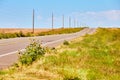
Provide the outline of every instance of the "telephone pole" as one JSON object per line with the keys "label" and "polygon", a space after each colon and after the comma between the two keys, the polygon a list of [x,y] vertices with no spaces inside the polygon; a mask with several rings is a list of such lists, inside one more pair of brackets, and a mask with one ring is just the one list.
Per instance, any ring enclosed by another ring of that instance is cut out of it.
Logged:
{"label": "telephone pole", "polygon": [[64,27],[64,14],[63,16],[63,29]]}
{"label": "telephone pole", "polygon": [[79,23],[77,18],[77,27],[79,27]]}
{"label": "telephone pole", "polygon": [[52,29],[53,31],[54,23],[54,14],[52,12]]}
{"label": "telephone pole", "polygon": [[34,34],[34,8],[33,10],[33,23],[32,27],[33,25],[33,29],[32,33]]}
{"label": "telephone pole", "polygon": [[71,17],[69,17],[69,29],[71,26]]}
{"label": "telephone pole", "polygon": [[74,17],[74,27],[76,27],[76,19]]}

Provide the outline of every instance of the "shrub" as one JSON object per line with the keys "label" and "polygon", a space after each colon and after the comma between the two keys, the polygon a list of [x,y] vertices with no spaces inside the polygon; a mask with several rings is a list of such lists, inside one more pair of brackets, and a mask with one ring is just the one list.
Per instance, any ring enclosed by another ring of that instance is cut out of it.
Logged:
{"label": "shrub", "polygon": [[0,39],[4,38],[5,39],[18,37],[25,37],[25,36],[21,30],[19,33],[0,33]]}
{"label": "shrub", "polygon": [[69,42],[65,40],[63,43],[65,45],[69,45]]}
{"label": "shrub", "polygon": [[31,33],[29,32],[24,36],[28,37],[32,37],[35,36]]}
{"label": "shrub", "polygon": [[38,59],[44,54],[45,54],[45,49],[41,47],[41,45],[37,42],[39,41],[32,40],[31,44],[27,47],[25,52],[21,55],[19,60],[22,65],[30,65],[31,64]]}
{"label": "shrub", "polygon": [[20,37],[25,37],[25,36],[21,30],[19,33]]}
{"label": "shrub", "polygon": [[0,33],[0,39],[4,38],[3,37],[2,33]]}

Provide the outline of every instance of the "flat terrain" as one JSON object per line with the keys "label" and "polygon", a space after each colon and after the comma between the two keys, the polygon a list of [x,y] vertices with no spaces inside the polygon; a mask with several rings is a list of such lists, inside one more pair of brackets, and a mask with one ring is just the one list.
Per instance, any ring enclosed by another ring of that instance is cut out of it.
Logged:
{"label": "flat terrain", "polygon": [[30,43],[30,39],[33,39],[40,40],[42,44],[42,46],[54,47],[59,45],[65,40],[71,40],[78,37],[82,36],[86,34],[90,34],[94,32],[95,32],[96,29],[90,28],[92,29],[86,28],[85,29],[79,32],[70,34],[54,35],[45,36],[35,37],[28,37],[22,38],[6,39],[0,40],[0,68],[2,68],[7,67],[11,65],[15,62],[17,61],[17,56],[16,52],[19,50],[25,49],[27,45],[28,46]]}
{"label": "flat terrain", "polygon": [[[48,51],[41,57],[37,60],[33,62],[33,63],[26,67],[26,65],[20,65],[19,63],[19,66],[14,65],[14,66],[7,70],[0,71],[0,76],[2,80],[120,80],[120,29],[110,29],[112,28],[107,29],[103,28],[100,28],[96,30],[95,34],[90,35],[86,35],[82,37],[77,38],[67,43],[64,43],[60,46],[55,49],[51,49]],[[27,59],[28,59],[28,55],[25,53],[23,53],[27,55],[26,58]],[[30,50],[29,50],[27,51],[34,52]],[[23,57],[22,59],[24,60],[25,58]],[[19,62],[21,62],[20,59]]]}
{"label": "flat terrain", "polygon": [[[17,32],[18,33],[21,31],[24,33],[32,32],[32,29],[26,28],[0,28],[0,33],[13,33]],[[51,29],[41,29],[37,28],[39,29],[35,29],[35,33],[45,32]]]}

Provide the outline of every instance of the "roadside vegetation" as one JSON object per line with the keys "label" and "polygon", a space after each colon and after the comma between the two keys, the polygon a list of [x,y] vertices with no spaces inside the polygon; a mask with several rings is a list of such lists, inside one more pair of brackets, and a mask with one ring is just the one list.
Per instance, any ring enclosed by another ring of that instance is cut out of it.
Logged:
{"label": "roadside vegetation", "polygon": [[57,34],[65,34],[77,32],[85,28],[60,28],[62,29],[57,29],[51,30],[44,32],[36,33],[34,34],[29,32],[27,33],[23,33],[21,30],[18,34],[17,32],[15,33],[0,33],[0,39],[6,39],[10,38],[23,37],[27,37],[40,36],[50,35]]}
{"label": "roadside vegetation", "polygon": [[0,39],[6,39],[10,38],[23,37],[30,37],[35,36],[35,35],[31,33],[28,33],[24,34],[21,30],[18,34],[17,32],[15,33],[0,33]]}
{"label": "roadside vegetation", "polygon": [[42,32],[37,35],[41,36],[48,35],[61,34],[65,34],[78,32],[83,29],[85,28],[62,28],[60,29],[54,29],[46,32]]}
{"label": "roadside vegetation", "polygon": [[[63,44],[55,49],[44,48],[44,49],[37,44],[33,41],[32,45],[27,47],[27,51],[22,55],[18,63],[8,69],[0,71],[0,80],[38,80],[42,79],[49,80],[119,80],[120,78],[120,33],[120,29],[118,28],[114,29],[110,28],[104,29],[106,28],[99,28],[95,34],[91,35],[87,35],[87,34],[84,36],[76,39],[70,42],[66,41],[63,42]],[[34,55],[38,54],[38,57],[34,57],[36,58],[34,60],[32,55]],[[27,57],[24,55],[30,56],[30,58],[26,59]],[[23,61],[20,60],[24,59],[23,60]],[[25,59],[25,63],[24,61]]]}

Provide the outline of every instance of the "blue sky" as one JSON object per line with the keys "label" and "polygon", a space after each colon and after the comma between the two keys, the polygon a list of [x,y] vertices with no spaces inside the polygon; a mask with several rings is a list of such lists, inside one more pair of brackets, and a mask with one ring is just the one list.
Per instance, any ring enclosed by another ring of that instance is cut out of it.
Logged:
{"label": "blue sky", "polygon": [[68,27],[68,20],[69,16],[71,17],[72,21],[72,26],[74,26],[74,18],[77,21],[79,26],[84,26],[97,27],[101,26],[106,27],[120,27],[120,0],[0,0],[0,28],[31,28],[32,26],[32,10],[34,7],[35,11],[35,27],[38,28],[51,28],[51,17],[52,11],[54,14],[54,27],[62,27],[62,17],[63,13],[65,17],[65,27]]}

